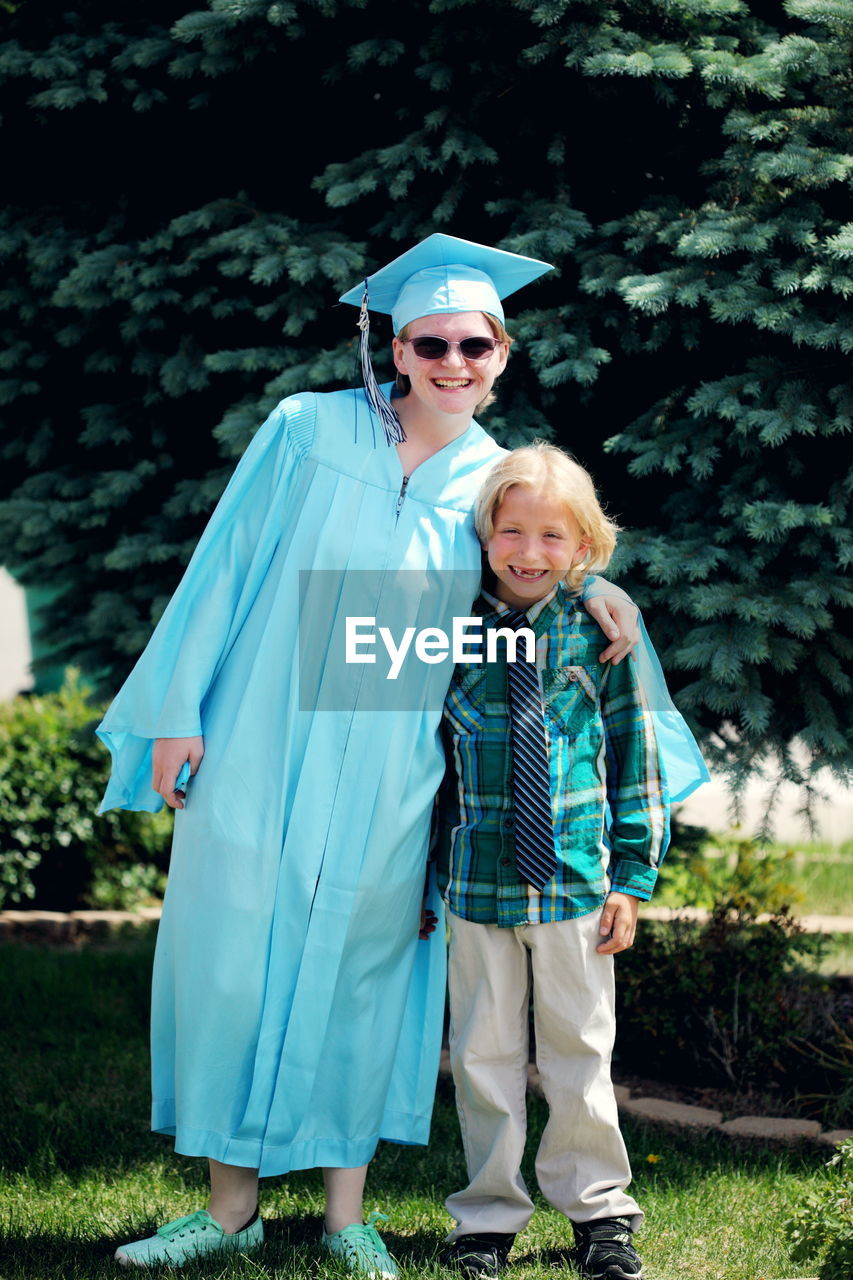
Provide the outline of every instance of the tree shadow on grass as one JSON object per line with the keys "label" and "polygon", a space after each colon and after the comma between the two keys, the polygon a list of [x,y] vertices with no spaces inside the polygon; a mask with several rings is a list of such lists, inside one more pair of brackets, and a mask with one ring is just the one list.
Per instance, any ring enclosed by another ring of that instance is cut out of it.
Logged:
{"label": "tree shadow on grass", "polygon": [[[794,1174],[816,1170],[826,1162],[829,1152],[806,1143],[792,1145],[747,1139],[737,1139],[719,1132],[681,1129],[625,1117],[622,1127],[634,1171],[634,1188],[639,1196],[646,1185],[677,1186],[687,1191],[700,1183],[712,1172],[754,1171],[757,1175],[771,1170]],[[466,1184],[466,1176],[451,1083],[441,1079],[438,1088],[429,1148],[382,1145],[371,1168],[369,1190],[374,1196],[380,1193],[436,1194],[440,1200]],[[536,1188],[534,1157],[548,1116],[547,1105],[540,1099],[528,1096],[528,1139],[522,1171],[529,1188]]]}
{"label": "tree shadow on grass", "polygon": [[[116,1100],[109,1091],[89,1092],[97,1084],[89,1078],[87,1082],[66,1084],[65,1098],[14,1114],[7,1111],[1,1163],[6,1171],[50,1182],[58,1173],[76,1183],[92,1177],[110,1180],[121,1174],[165,1164],[186,1185],[205,1186],[206,1162],[172,1154],[171,1139],[151,1133],[147,1126],[147,1087],[140,1085],[130,1114],[127,1094]],[[714,1131],[692,1132],[627,1118],[622,1127],[634,1171],[634,1188],[639,1196],[646,1185],[677,1186],[687,1191],[713,1172],[777,1170],[794,1174],[815,1169],[827,1162],[828,1152],[808,1144],[791,1145],[735,1138]],[[451,1085],[443,1079],[438,1086],[430,1142],[427,1147],[382,1143],[371,1165],[367,1200],[391,1205],[398,1195],[419,1195],[439,1203],[467,1181]],[[529,1187],[535,1188],[534,1154],[547,1118],[547,1107],[539,1098],[528,1099],[528,1143],[522,1172]],[[310,1170],[263,1181],[267,1188],[302,1182]]]}
{"label": "tree shadow on grass", "polygon": [[[118,1244],[153,1231],[159,1223],[147,1219],[165,1203],[181,1205],[171,1217],[204,1203],[206,1162],[172,1155],[170,1141],[148,1132],[148,993],[151,957],[144,952],[36,954],[0,947],[0,1086],[5,1100],[2,1166],[25,1181],[43,1201],[41,1217],[20,1201],[19,1220],[0,1223],[3,1280],[95,1280],[117,1274],[112,1254]],[[466,1177],[450,1082],[439,1081],[431,1141],[427,1148],[382,1144],[371,1166],[366,1205],[390,1210],[393,1219],[382,1234],[406,1271],[435,1271],[446,1220],[440,1207],[447,1194],[465,1185]],[[623,1128],[635,1171],[634,1191],[642,1204],[646,1192],[674,1191],[700,1195],[709,1177],[734,1172],[744,1176],[811,1174],[828,1159],[825,1150],[739,1141],[715,1132],[698,1134],[627,1119]],[[264,1181],[268,1245],[253,1258],[189,1263],[184,1275],[273,1277],[340,1274],[340,1266],[319,1250],[322,1180],[317,1170]],[[76,1190],[88,1181],[114,1187],[116,1194],[107,1221],[127,1228],[122,1238],[92,1238],[92,1218],[63,1200],[68,1189]],[[544,1103],[529,1098],[529,1139],[523,1171],[529,1187],[536,1188],[533,1158],[548,1113]],[[518,1252],[516,1266],[523,1269],[566,1265],[563,1249],[552,1252]],[[400,1235],[393,1209],[407,1200],[419,1202],[406,1210],[411,1229]],[[558,1220],[546,1229],[548,1247],[558,1241],[564,1225]],[[53,1234],[44,1228],[64,1217],[65,1227]],[[35,1234],[26,1234],[27,1213]]]}

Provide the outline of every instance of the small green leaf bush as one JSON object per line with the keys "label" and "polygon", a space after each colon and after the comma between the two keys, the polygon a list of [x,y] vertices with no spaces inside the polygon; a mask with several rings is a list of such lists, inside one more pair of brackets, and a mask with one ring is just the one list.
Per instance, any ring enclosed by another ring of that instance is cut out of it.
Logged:
{"label": "small green leaf bush", "polygon": [[836,1280],[853,1275],[853,1140],[846,1140],[827,1163],[828,1173],[824,1190],[807,1192],[803,1203],[785,1225],[792,1245],[791,1256],[796,1263],[820,1259],[819,1280]]}
{"label": "small green leaf bush", "polygon": [[620,1055],[644,1063],[645,1074],[690,1075],[704,1084],[744,1090],[777,1079],[794,1042],[815,1031],[808,1011],[815,1008],[824,981],[801,962],[816,945],[812,936],[804,934],[789,915],[780,913],[764,924],[731,913],[722,904],[715,907],[707,923],[677,917],[671,922],[643,922],[633,949],[619,960]]}
{"label": "small green leaf bush", "polygon": [[754,840],[734,835],[712,835],[703,829],[673,822],[673,845],[666,857],[655,896],[656,905],[675,907],[692,906],[710,909],[719,901],[726,901],[739,911],[774,913],[799,905],[803,899],[803,892],[796,886],[795,856],[793,850],[768,849]]}
{"label": "small green leaf bush", "polygon": [[0,907],[66,910],[85,908],[133,908],[163,890],[171,830],[171,815],[166,812],[154,815],[115,811],[96,816],[109,769],[109,756],[93,734],[102,710],[91,702],[88,689],[71,670],[61,691],[33,698],[21,697],[0,706]]}
{"label": "small green leaf bush", "polygon": [[830,1125],[841,1124],[853,1098],[847,1031],[849,998],[816,971],[815,963],[825,944],[820,935],[806,934],[791,913],[778,872],[756,847],[741,841],[735,866],[714,870],[715,893],[706,922],[676,916],[671,922],[643,921],[632,950],[619,957],[617,1062],[625,1070],[694,1087],[715,1087],[738,1093],[757,1091],[773,1095]]}

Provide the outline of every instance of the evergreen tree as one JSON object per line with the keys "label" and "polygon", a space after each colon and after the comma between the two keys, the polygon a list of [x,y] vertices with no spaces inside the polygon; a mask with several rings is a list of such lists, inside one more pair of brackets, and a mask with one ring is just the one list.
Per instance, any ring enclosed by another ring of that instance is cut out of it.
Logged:
{"label": "evergreen tree", "polygon": [[[519,340],[488,427],[510,444],[550,431],[592,468],[623,526],[619,574],[643,605],[683,708],[740,777],[768,753],[799,777],[789,745],[799,735],[819,763],[845,774],[853,759],[849,618],[850,262],[853,240],[849,211],[853,5],[847,0],[790,0],[782,6],[731,0],[495,0],[485,9],[456,0],[391,4],[386,0],[216,0],[193,12],[155,1],[132,15],[92,0],[46,30],[44,12],[27,0],[6,16],[0,59],[12,206],[1,221],[3,356],[0,537],[21,580],[60,588],[49,622],[61,654],[116,682],[143,645],[236,458],[266,411],[285,393],[355,382],[354,313],[329,304],[343,289],[423,235],[439,229],[552,260],[559,269],[524,294],[512,329]],[[376,365],[387,372],[387,330],[379,330]]]}

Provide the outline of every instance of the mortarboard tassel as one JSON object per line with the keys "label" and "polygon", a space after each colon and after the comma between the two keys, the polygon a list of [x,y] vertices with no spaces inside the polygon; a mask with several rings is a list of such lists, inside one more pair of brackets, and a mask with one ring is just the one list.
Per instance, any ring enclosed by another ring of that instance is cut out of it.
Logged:
{"label": "mortarboard tassel", "polygon": [[368,402],[380,420],[388,446],[405,442],[406,436],[398,414],[378,386],[369,351],[369,333],[370,323],[368,309],[368,287],[365,279],[364,289],[358,321],[360,331],[359,354],[363,381]]}

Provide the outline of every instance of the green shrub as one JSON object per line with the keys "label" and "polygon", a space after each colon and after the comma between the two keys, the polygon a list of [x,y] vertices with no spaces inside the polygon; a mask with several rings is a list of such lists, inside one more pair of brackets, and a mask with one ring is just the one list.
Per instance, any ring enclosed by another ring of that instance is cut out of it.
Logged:
{"label": "green shrub", "polygon": [[790,902],[800,897],[790,882],[793,854],[772,855],[750,840],[716,840],[712,847],[720,856],[708,858],[707,834],[698,829],[675,827],[676,856],[668,875],[669,894],[660,895],[673,906],[675,888],[683,905],[709,907],[709,919],[704,923],[676,916],[672,922],[642,922],[634,949],[619,958],[617,1058],[622,1068],[694,1087],[721,1087],[734,1092],[780,1092],[787,1104],[830,1125],[843,1124],[853,1098],[853,1067],[849,1026],[850,998],[816,970],[828,942],[820,935],[806,934],[791,914]]}
{"label": "green shrub", "polygon": [[802,1091],[799,1100],[802,1107],[822,1115],[828,1123],[849,1127],[853,1113],[853,999],[848,996],[839,998],[838,1018],[830,1018],[830,1026],[833,1034],[820,1044],[808,1042],[799,1050],[813,1068],[822,1068],[829,1087],[827,1091],[809,1094]]}
{"label": "green shrub", "polygon": [[737,1092],[781,1092],[787,1103],[832,1125],[840,1123],[851,1096],[849,1038],[846,1027],[849,999],[814,969],[824,944],[822,937],[805,933],[783,904],[767,919],[757,920],[766,907],[762,893],[735,880],[713,906],[706,923],[677,917],[670,923],[647,921],[640,926],[634,948],[619,958],[617,1060],[623,1069],[696,1087],[720,1087]]}
{"label": "green shrub", "polygon": [[738,911],[775,913],[800,903],[804,897],[794,882],[796,876],[794,851],[765,848],[752,839],[733,836],[712,836],[702,829],[673,823],[673,844],[662,867],[655,903],[673,907],[694,906],[710,909],[718,902],[726,901]]}
{"label": "green shrub", "polygon": [[848,1140],[843,1143],[827,1164],[828,1174],[825,1188],[820,1191],[808,1191],[802,1204],[785,1225],[792,1244],[791,1257],[796,1262],[820,1260],[819,1280],[837,1280],[841,1277],[853,1275],[853,1141]]}
{"label": "green shrub", "polygon": [[151,815],[115,811],[96,817],[109,768],[109,758],[92,733],[101,711],[90,702],[89,691],[71,671],[63,688],[55,694],[16,700],[0,706],[0,906],[68,910],[86,907],[133,907],[162,889],[171,830],[171,814]]}
{"label": "green shrub", "polygon": [[619,1060],[642,1065],[645,1075],[660,1072],[666,1076],[742,1090],[779,1079],[794,1043],[816,1035],[815,1019],[825,981],[804,966],[803,958],[814,951],[817,944],[783,911],[761,925],[747,913],[731,911],[728,900],[717,904],[706,923],[678,918],[669,923],[648,921],[640,926],[634,948],[619,959]]}

